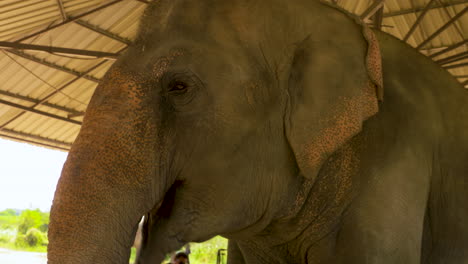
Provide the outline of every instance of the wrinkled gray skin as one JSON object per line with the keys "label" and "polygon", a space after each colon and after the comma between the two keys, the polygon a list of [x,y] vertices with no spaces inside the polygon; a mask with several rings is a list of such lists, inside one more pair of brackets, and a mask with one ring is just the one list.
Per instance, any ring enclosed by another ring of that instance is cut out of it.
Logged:
{"label": "wrinkled gray skin", "polygon": [[219,234],[229,238],[229,264],[254,263],[468,263],[468,95],[449,74],[405,44],[383,33],[376,33],[381,45],[385,94],[377,113],[369,113],[375,98],[353,101],[368,79],[365,61],[367,46],[359,25],[342,13],[316,1],[306,0],[235,0],[218,1],[160,0],[150,5],[143,20],[138,40],[113,67],[97,90],[89,106],[81,132],[70,153],[58,185],[51,214],[49,237],[49,263],[126,263],[140,217],[148,213],[144,244],[137,263],[160,263],[165,253],[177,249],[189,241],[203,241]]}

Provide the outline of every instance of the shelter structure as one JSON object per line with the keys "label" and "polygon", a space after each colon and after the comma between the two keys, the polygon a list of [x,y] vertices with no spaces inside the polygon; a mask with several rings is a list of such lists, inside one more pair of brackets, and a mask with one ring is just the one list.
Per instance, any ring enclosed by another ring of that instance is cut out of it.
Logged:
{"label": "shelter structure", "polygon": [[[135,40],[140,17],[151,0],[1,0],[0,5],[0,137],[65,151],[69,150],[79,131],[87,105],[99,81],[121,53]],[[389,33],[403,40],[450,72],[464,87],[468,89],[468,0],[310,0],[314,1],[326,1],[339,6],[357,15],[366,23],[375,28]]]}

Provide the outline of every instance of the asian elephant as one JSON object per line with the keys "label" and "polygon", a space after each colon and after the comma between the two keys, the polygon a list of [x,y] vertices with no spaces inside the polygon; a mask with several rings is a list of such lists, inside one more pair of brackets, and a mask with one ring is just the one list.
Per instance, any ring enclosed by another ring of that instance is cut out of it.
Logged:
{"label": "asian elephant", "polygon": [[468,95],[457,81],[439,66],[404,43],[389,35],[369,29],[344,12],[320,1],[306,0],[157,0],[148,5],[141,23],[137,40],[114,64],[96,90],[87,109],[82,128],[70,152],[57,187],[51,213],[48,254],[49,264],[84,263],[127,263],[138,223],[143,215],[147,215],[144,231],[145,236],[138,263],[160,263],[166,253],[177,249],[189,241],[204,241],[219,233],[229,239],[229,264],[252,263],[360,263],[468,263]]}

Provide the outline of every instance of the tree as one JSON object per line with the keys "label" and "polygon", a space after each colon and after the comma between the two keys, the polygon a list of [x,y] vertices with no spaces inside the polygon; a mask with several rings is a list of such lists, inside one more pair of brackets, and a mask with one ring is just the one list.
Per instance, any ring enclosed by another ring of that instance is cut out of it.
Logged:
{"label": "tree", "polygon": [[0,212],[0,216],[14,216],[16,215],[16,211],[13,209],[7,209],[5,210]]}
{"label": "tree", "polygon": [[18,231],[19,234],[26,234],[29,229],[34,228],[40,228],[43,223],[44,220],[42,215],[41,214],[40,210],[36,209],[38,210],[25,210],[21,213],[19,222]]}

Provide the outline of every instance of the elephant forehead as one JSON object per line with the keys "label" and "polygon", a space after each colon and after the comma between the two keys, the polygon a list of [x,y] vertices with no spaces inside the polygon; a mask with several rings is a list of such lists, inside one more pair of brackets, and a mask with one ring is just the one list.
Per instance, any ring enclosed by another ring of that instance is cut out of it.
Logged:
{"label": "elephant forehead", "polygon": [[116,66],[111,69],[97,88],[88,107],[87,112],[97,112],[101,114],[108,112],[115,112],[115,109],[121,108],[130,109],[130,108],[135,110],[139,108],[145,100],[147,100],[150,90],[151,89],[144,84],[144,76],[141,74],[129,71],[120,66]]}
{"label": "elephant forehead", "polygon": [[160,80],[164,73],[168,71],[169,68],[173,63],[176,58],[182,56],[184,53],[182,49],[174,49],[168,53],[170,54],[162,57],[160,57],[155,59],[153,65],[152,63],[151,71],[152,77],[158,81]]}
{"label": "elephant forehead", "polygon": [[205,37],[215,39],[219,41],[233,40],[233,34],[242,35],[241,39],[245,39],[250,37],[259,35],[261,32],[258,28],[258,16],[267,12],[265,8],[265,1],[227,1],[204,0],[200,1],[174,0],[163,0],[159,1],[155,1],[145,10],[145,15],[140,26],[139,39],[166,41],[165,35],[177,34],[180,37],[191,39],[197,39]]}
{"label": "elephant forehead", "polygon": [[109,88],[115,90],[116,88],[122,90],[122,89],[127,90],[134,90],[138,89],[139,83],[138,81],[142,79],[141,78],[137,73],[130,73],[121,67],[116,67],[109,72],[107,78],[103,83],[103,87]]}
{"label": "elephant forehead", "polygon": [[147,94],[142,84],[144,81],[143,77],[137,73],[130,73],[121,68],[116,68],[110,72],[108,81],[105,82],[105,86],[111,86],[106,88],[110,89],[116,95],[111,97],[119,100],[124,99],[126,104],[130,104],[139,105]]}

